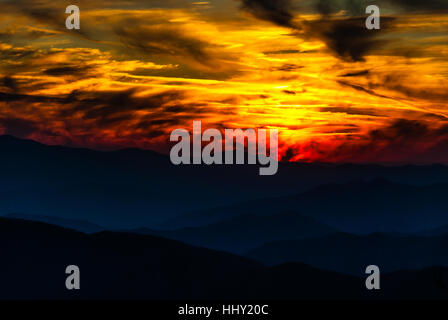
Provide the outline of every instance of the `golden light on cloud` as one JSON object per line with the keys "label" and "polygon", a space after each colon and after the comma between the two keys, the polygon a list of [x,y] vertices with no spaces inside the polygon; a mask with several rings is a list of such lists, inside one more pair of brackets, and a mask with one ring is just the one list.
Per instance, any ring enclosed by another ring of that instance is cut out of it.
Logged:
{"label": "golden light on cloud", "polygon": [[[135,146],[165,151],[170,131],[178,127],[191,126],[192,120],[202,120],[205,127],[279,128],[282,155],[285,160],[312,161],[406,161],[393,155],[388,148],[398,141],[406,145],[417,139],[415,161],[423,161],[418,152],[432,148],[445,139],[448,93],[448,16],[436,12],[420,14],[390,11],[384,19],[384,30],[351,34],[352,30],[359,30],[358,18],[340,12],[324,16],[316,12],[291,12],[293,18],[282,21],[273,13],[269,14],[253,0],[242,1],[242,6],[228,3],[229,11],[219,11],[224,5],[221,1],[199,2],[174,1],[171,6],[161,1],[152,7],[137,0],[108,7],[87,2],[80,2],[82,15],[81,30],[65,30],[63,5],[43,1],[7,1],[10,11],[1,13],[0,60],[0,126],[2,132],[47,142],[101,148],[113,148]],[[372,152],[360,155],[358,151],[368,147]],[[288,8],[277,8],[284,18]],[[421,130],[418,138],[413,136],[412,129]],[[408,136],[401,131],[402,127],[410,132]],[[208,10],[195,10],[201,6]]]}

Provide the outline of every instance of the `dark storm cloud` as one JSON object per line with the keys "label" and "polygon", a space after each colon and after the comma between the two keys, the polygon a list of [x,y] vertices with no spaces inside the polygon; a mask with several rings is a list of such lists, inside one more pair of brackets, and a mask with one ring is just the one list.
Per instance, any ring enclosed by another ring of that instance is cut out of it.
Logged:
{"label": "dark storm cloud", "polygon": [[[6,107],[0,117],[0,129],[4,134],[8,134],[23,138],[27,138],[34,134],[43,134],[48,135],[51,119],[45,122],[45,127],[41,127],[42,115],[29,113],[30,119],[7,115],[13,108],[15,112],[20,109],[27,110],[31,104],[42,103],[47,107],[52,109],[52,115],[57,119],[65,119],[63,129],[74,133],[74,138],[78,143],[90,141],[94,134],[85,132],[85,127],[91,127],[97,130],[108,130],[113,129],[131,131],[126,137],[130,139],[135,138],[135,140],[157,138],[167,134],[170,130],[170,125],[185,125],[198,118],[198,114],[214,111],[205,106],[193,103],[182,104],[184,93],[173,90],[144,95],[137,89],[117,91],[97,91],[93,92],[75,91],[68,95],[56,97],[0,92],[0,102],[7,102],[10,110]],[[137,116],[135,111],[144,111],[149,113],[143,116]],[[60,131],[57,136],[62,139]]]}
{"label": "dark storm cloud", "polygon": [[360,129],[358,128],[340,128],[338,129],[327,129],[321,130],[321,133],[328,134],[354,134],[360,132]]}
{"label": "dark storm cloud", "polygon": [[388,75],[381,76],[376,82],[372,81],[369,83],[369,87],[373,89],[385,89],[397,92],[409,98],[414,98],[427,100],[432,101],[436,101],[445,103],[448,99],[448,90],[445,89],[448,87],[448,81],[445,79],[440,81],[439,87],[433,87],[429,88],[421,87],[412,87],[411,79],[407,75],[403,74],[386,74]]}
{"label": "dark storm cloud", "polygon": [[146,116],[142,117],[134,127],[139,133],[141,135],[147,138],[155,138],[161,136],[167,136],[174,126],[177,127],[190,127],[193,120],[197,120],[199,118],[195,113],[191,114],[184,114],[177,116],[168,115],[161,110],[158,110],[151,114]]}
{"label": "dark storm cloud", "polygon": [[261,20],[268,21],[278,25],[295,29],[299,27],[293,23],[294,14],[292,10],[292,0],[241,0],[241,8],[245,11],[250,13],[257,18]]}
{"label": "dark storm cloud", "polygon": [[318,0],[314,2],[314,9],[319,13],[325,15],[333,14],[339,12],[343,10],[349,13],[350,15],[355,16],[364,15],[366,7],[370,4],[375,4],[374,1],[360,0]]}
{"label": "dark storm cloud", "polygon": [[282,66],[272,68],[271,71],[278,71],[291,72],[296,71],[302,68],[304,68],[304,66],[288,63],[287,64],[280,65]]}
{"label": "dark storm cloud", "polygon": [[342,113],[350,115],[354,115],[374,117],[382,117],[387,118],[391,117],[391,114],[408,119],[414,119],[417,121],[431,121],[435,120],[444,122],[448,121],[447,117],[439,114],[416,110],[398,110],[391,108],[384,107],[380,109],[376,108],[362,108],[346,106],[337,106],[333,107],[323,107],[319,108],[320,113],[321,112]]}
{"label": "dark storm cloud", "polygon": [[368,88],[366,88],[360,85],[354,84],[349,83],[344,81],[337,81],[339,84],[344,86],[349,87],[358,91],[359,91],[375,96],[383,98],[391,99],[393,98],[389,97],[379,94],[372,90]]}
{"label": "dark storm cloud", "polygon": [[[442,0],[431,0],[427,1],[413,0],[380,0],[376,1],[366,0],[333,0],[296,1],[290,0],[279,1],[271,0],[240,0],[242,9],[260,20],[268,21],[277,25],[292,29],[292,35],[313,39],[320,39],[334,55],[343,60],[355,62],[364,61],[366,56],[381,50],[394,40],[386,40],[383,36],[388,34],[392,30],[397,17],[383,15],[381,19],[381,30],[368,30],[365,25],[367,15],[365,11],[368,5],[378,5],[381,9],[390,7],[415,13],[442,13],[448,11],[448,1]],[[422,54],[417,52],[416,48],[408,49],[401,47],[388,47],[388,54],[395,55]],[[317,13],[322,16],[317,20],[307,21],[299,16],[303,13]],[[398,13],[395,9],[393,12]]]}
{"label": "dark storm cloud", "polygon": [[363,108],[343,107],[323,107],[318,110],[321,112],[342,113],[351,115],[370,116],[387,116],[386,114],[382,114],[379,111],[372,108]]}
{"label": "dark storm cloud", "polygon": [[[274,23],[274,24],[292,29],[294,34],[300,37],[317,38],[324,42],[329,50],[343,60],[356,62],[360,61],[364,61],[364,57],[388,42],[378,39],[380,35],[385,34],[394,19],[383,16],[381,30],[368,30],[365,25],[366,18],[365,9],[367,6],[366,1],[349,0],[345,1],[316,1],[312,6],[314,10],[321,14],[321,18],[314,21],[306,21],[302,19],[300,22],[293,22],[296,14],[299,13],[293,10],[293,2],[289,0],[276,1],[274,0],[241,0],[242,4],[242,9],[250,13],[256,18]],[[343,10],[347,12],[345,16],[339,18],[333,14]]]}
{"label": "dark storm cloud", "polygon": [[[42,1],[26,0],[6,0],[3,4],[7,10],[13,10],[27,16],[33,20],[51,27],[52,29],[62,33],[68,33],[88,39],[92,38],[88,34],[89,29],[87,28],[68,30],[65,25],[65,21],[68,15],[65,13],[66,7],[72,4],[75,4],[82,7],[79,1],[72,3],[62,1],[40,0]],[[35,36],[49,35],[49,33],[44,33],[34,30]],[[27,35],[27,37],[32,36],[32,33]]]}
{"label": "dark storm cloud", "polygon": [[7,42],[13,38],[15,34],[16,33],[12,30],[4,30],[0,31],[0,41]]}
{"label": "dark storm cloud", "polygon": [[73,91],[65,100],[69,105],[61,111],[61,116],[71,116],[77,113],[81,114],[83,119],[95,119],[103,123],[118,115],[123,115],[130,112],[141,110],[150,110],[160,108],[182,98],[183,94],[178,91],[169,91],[158,93],[143,97],[136,95],[138,89],[130,89],[121,91],[107,91],[85,92]]}
{"label": "dark storm cloud", "polygon": [[155,119],[153,120],[145,120],[140,122],[137,127],[138,128],[154,126],[171,125],[175,125],[180,123],[180,120],[178,119]]}
{"label": "dark storm cloud", "polygon": [[34,103],[64,103],[65,99],[63,98],[46,96],[32,95],[13,93],[4,92],[0,92],[0,102],[13,102]]}
{"label": "dark storm cloud", "polygon": [[384,0],[380,2],[388,3],[392,5],[398,6],[407,10],[407,11],[411,11],[415,13],[442,13],[448,11],[448,1],[444,0]]}
{"label": "dark storm cloud", "polygon": [[293,49],[289,49],[291,50],[279,50],[269,51],[263,52],[263,54],[268,55],[275,55],[280,54],[278,55],[290,54],[294,54],[303,53],[302,51]]}
{"label": "dark storm cloud", "polygon": [[196,114],[215,113],[216,109],[211,107],[206,103],[182,103],[180,104],[175,104],[168,106],[163,109],[164,112],[171,113],[192,113]]}
{"label": "dark storm cloud", "polygon": [[[57,106],[55,112],[60,118],[69,119],[76,117],[89,121],[94,121],[97,126],[105,127],[113,124],[131,120],[135,117],[134,112],[140,110],[144,110],[151,111],[161,117],[173,112],[164,110],[172,106],[179,108],[180,102],[185,95],[181,92],[172,90],[153,94],[146,96],[136,96],[138,89],[129,89],[121,91],[104,91],[88,92],[74,91],[69,95],[56,97],[40,95],[30,95],[4,92],[0,92],[0,102],[16,103],[16,109],[21,106],[25,107],[29,104],[34,103],[43,103]],[[195,111],[193,105],[186,105],[182,112],[195,112],[199,113],[202,109]]]}
{"label": "dark storm cloud", "polygon": [[[393,122],[392,122],[390,126],[384,128],[373,130],[369,133],[370,140],[374,143],[377,141],[384,141],[382,140],[392,141],[396,142],[399,141],[403,142],[412,141],[416,139],[421,139],[428,136],[438,136],[440,133],[438,129],[432,131],[426,123],[421,121],[415,120],[399,119]],[[444,134],[448,133],[447,131]]]}
{"label": "dark storm cloud", "polygon": [[210,58],[206,51],[208,45],[207,43],[184,34],[180,29],[170,28],[157,28],[137,27],[133,26],[121,26],[115,28],[115,33],[119,36],[121,41],[126,45],[138,50],[150,56],[161,55],[167,55],[186,56],[201,62]]}
{"label": "dark storm cloud", "polygon": [[382,18],[382,30],[368,30],[365,25],[365,18],[347,18],[343,19],[329,18],[325,18],[318,21],[308,23],[309,27],[309,32],[326,43],[327,47],[340,58],[349,61],[364,61],[364,56],[388,43],[384,40],[377,39],[379,35],[383,34],[392,21],[392,18]]}
{"label": "dark storm cloud", "polygon": [[[445,79],[441,79],[438,86],[427,87],[423,86],[412,86],[417,81],[407,74],[399,73],[389,73],[377,75],[367,70],[342,75],[340,76],[348,79],[336,81],[341,85],[378,97],[397,100],[406,98],[419,99],[430,101],[443,103],[448,101],[448,92],[445,88],[448,87],[448,81]],[[369,81],[362,85],[350,83],[348,78],[356,77],[359,76],[363,76]],[[393,94],[384,95],[375,92],[379,90],[383,91],[385,90],[395,93]]]}
{"label": "dark storm cloud", "polygon": [[[56,7],[53,3],[42,1],[18,0],[5,1],[10,7],[14,7],[21,12],[38,21],[44,22],[55,26],[58,21],[65,21],[65,8],[63,3]],[[63,24],[60,28],[65,27]]]}
{"label": "dark storm cloud", "polygon": [[[165,135],[171,130],[172,126],[189,126],[193,120],[199,119],[203,115],[217,112],[205,103],[184,102],[185,96],[183,92],[171,90],[141,97],[135,95],[139,91],[131,90],[113,93],[107,92],[95,93],[95,97],[91,98],[83,97],[84,93],[76,93],[69,100],[75,99],[77,103],[70,103],[65,109],[63,113],[69,116],[80,112],[81,117],[87,121],[92,122],[99,127],[107,127],[124,123],[141,137],[150,139]],[[133,112],[140,110],[148,111],[149,114],[137,118]]]}
{"label": "dark storm cloud", "polygon": [[352,77],[365,76],[369,74],[371,72],[368,70],[364,70],[362,71],[352,72],[341,75],[341,77]]}
{"label": "dark storm cloud", "polygon": [[445,87],[435,88],[414,88],[401,84],[390,84],[386,83],[378,86],[380,88],[382,87],[389,90],[393,90],[402,94],[409,98],[414,98],[431,101],[435,101],[445,103],[448,101],[448,92]]}
{"label": "dark storm cloud", "polygon": [[316,0],[311,2],[315,12],[325,15],[333,14],[343,10],[352,16],[360,16],[365,14],[366,7],[370,5],[376,5],[382,8],[388,8],[403,9],[407,11],[411,11],[414,13],[435,13],[446,12],[448,9],[448,1],[444,0],[370,0]]}
{"label": "dark storm cloud", "polygon": [[158,131],[166,131],[173,126],[181,126],[185,124],[189,121],[189,119],[179,118],[166,118],[152,119],[155,117],[151,116],[148,116],[150,117],[145,117],[141,120],[140,120],[136,126],[136,129],[151,129],[151,131],[157,130]]}
{"label": "dark storm cloud", "polygon": [[125,48],[130,50],[123,50],[123,54],[138,54],[138,59],[156,59],[166,64],[172,64],[177,66],[175,68],[160,70],[151,70],[150,75],[154,76],[161,75],[169,77],[190,77],[200,79],[220,79],[224,80],[241,73],[240,56],[234,53],[223,46],[214,44],[211,39],[203,39],[192,33],[188,33],[182,26],[177,24],[155,23],[156,24],[144,23],[136,26],[135,22],[127,19],[115,26],[113,31]]}
{"label": "dark storm cloud", "polygon": [[[448,154],[448,124],[445,122],[438,126],[434,127],[432,121],[420,120],[396,119],[389,123],[387,126],[369,131],[366,135],[361,137],[361,142],[357,144],[350,140],[346,141],[340,145],[331,149],[329,153],[326,150],[323,155],[330,161],[343,162],[399,162],[404,161],[418,163],[425,163],[446,162],[446,157]],[[314,142],[305,148],[318,152],[326,149],[318,142]]]}
{"label": "dark storm cloud", "polygon": [[49,68],[43,71],[44,74],[52,76],[56,76],[60,77],[67,76],[85,76],[87,75],[90,68],[85,66],[57,66],[59,67],[55,67]]}
{"label": "dark storm cloud", "polygon": [[[309,33],[322,40],[332,52],[344,60],[356,62],[363,61],[365,56],[382,47],[389,42],[380,39],[381,35],[388,33],[395,19],[391,17],[381,17],[381,30],[370,30],[365,27],[366,15],[365,11],[368,5],[377,3],[364,0],[356,0],[334,1],[320,0],[315,3],[315,10],[322,15],[319,20],[307,23],[309,27]],[[336,17],[334,14],[345,11],[344,17]]]}
{"label": "dark storm cloud", "polygon": [[20,60],[32,57],[36,55],[38,51],[34,49],[28,47],[24,48],[9,47],[0,49],[0,59],[3,60],[13,60],[20,61]]}
{"label": "dark storm cloud", "polygon": [[0,83],[2,83],[3,86],[9,89],[13,92],[17,92],[19,88],[17,80],[12,77],[8,76],[4,76]]}

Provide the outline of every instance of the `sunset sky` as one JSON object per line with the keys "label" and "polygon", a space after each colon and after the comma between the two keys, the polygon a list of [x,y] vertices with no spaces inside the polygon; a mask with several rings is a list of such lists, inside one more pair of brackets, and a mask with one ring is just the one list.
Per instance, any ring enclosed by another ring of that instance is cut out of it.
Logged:
{"label": "sunset sky", "polygon": [[[0,0],[0,132],[47,143],[101,149],[136,147],[167,152],[170,131],[177,128],[191,129],[193,120],[202,120],[204,128],[272,128],[280,130],[281,159],[291,161],[448,163],[448,0],[334,0],[221,0],[199,1],[175,0],[89,0],[73,1],[27,0]],[[381,30],[367,30],[365,9],[370,3],[381,7]],[[67,30],[65,8],[73,3],[81,9],[81,30]]]}

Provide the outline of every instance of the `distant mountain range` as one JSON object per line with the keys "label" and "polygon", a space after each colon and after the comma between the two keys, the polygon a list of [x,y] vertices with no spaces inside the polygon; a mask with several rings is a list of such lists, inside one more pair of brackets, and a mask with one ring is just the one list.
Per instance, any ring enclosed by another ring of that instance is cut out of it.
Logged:
{"label": "distant mountain range", "polygon": [[[89,235],[41,223],[0,218],[0,243],[2,247],[2,262],[0,266],[0,299],[9,298],[33,298],[42,299],[57,298],[72,299],[135,298],[158,299],[193,299],[277,297],[336,296],[336,287],[349,288],[354,292],[346,291],[347,297],[356,296],[361,290],[356,290],[360,279],[320,271],[298,264],[273,268],[267,268],[251,260],[225,253],[188,246],[176,241],[150,236],[123,233],[105,232]],[[69,291],[65,289],[65,267],[72,264],[79,266],[81,271],[81,291]],[[323,287],[318,291],[319,284],[302,281],[310,275],[317,278],[321,275],[328,278],[333,288],[329,291],[324,290],[328,284],[322,283]]]}
{"label": "distant mountain range", "polygon": [[[131,149],[105,152],[47,145],[0,135],[0,216],[9,216],[0,220],[0,248],[2,252],[0,267],[0,298],[164,298],[168,299],[203,298],[217,299],[294,298],[353,298],[447,297],[448,197],[448,166],[416,166],[343,165],[282,163],[276,176],[260,177],[255,166],[173,166],[167,156],[150,151]],[[76,263],[82,268],[85,290],[67,293],[63,286],[65,266]],[[387,281],[379,294],[364,290],[365,266],[378,264]]]}
{"label": "distant mountain range", "polygon": [[419,234],[421,235],[428,236],[448,236],[448,225],[443,225],[443,226],[432,229],[425,230],[420,232]]}
{"label": "distant mountain range", "polygon": [[[352,231],[360,227],[360,232],[390,231],[389,223],[399,224],[398,231],[412,229],[416,223],[421,223],[420,229],[434,228],[447,223],[444,213],[446,208],[444,196],[448,182],[448,167],[440,165],[419,166],[342,165],[281,163],[277,175],[270,177],[259,177],[257,166],[173,166],[167,156],[150,151],[131,149],[105,152],[56,146],[48,146],[35,142],[2,135],[0,139],[0,215],[16,212],[74,220],[86,220],[109,229],[137,228],[146,227],[153,229],[173,229],[206,225],[243,214],[275,214],[283,212],[297,212],[344,231]],[[366,182],[378,178],[387,179],[392,185]],[[381,218],[376,231],[371,218],[376,215]],[[403,214],[410,211],[409,219],[404,219]],[[429,215],[425,221],[422,217],[422,212]],[[357,184],[346,184],[357,179]],[[246,206],[241,207],[241,202],[246,202]],[[441,185],[429,187],[437,182]]]}
{"label": "distant mountain range", "polygon": [[178,240],[194,245],[241,254],[257,247],[267,242],[278,240],[287,240],[298,239],[306,237],[316,237],[338,232],[335,229],[315,221],[311,218],[294,213],[284,213],[263,216],[251,214],[245,214],[230,218],[226,220],[206,226],[193,228],[185,228],[169,231],[160,231],[145,229],[138,229],[130,230],[130,232],[156,235]]}
{"label": "distant mountain range", "polygon": [[[0,266],[0,299],[155,299],[159,300],[200,299],[404,299],[419,299],[448,298],[448,269],[439,267],[428,268],[420,271],[408,271],[382,275],[382,290],[373,292],[365,290],[363,278],[339,274],[335,272],[319,270],[302,264],[290,263],[274,267],[266,267],[252,260],[221,252],[189,246],[176,241],[151,236],[122,233],[104,232],[90,235],[38,222],[0,218],[0,244],[2,252],[2,262]],[[65,267],[72,264],[79,266],[81,271],[81,291],[69,291],[65,289]]]}
{"label": "distant mountain range", "polygon": [[86,233],[96,233],[105,230],[102,226],[97,225],[85,220],[65,219],[57,217],[46,216],[34,215],[22,213],[13,213],[5,216],[7,218],[19,219],[31,221],[35,221],[42,222],[53,225],[60,226],[66,228],[75,230]]}
{"label": "distant mountain range", "polygon": [[190,213],[169,221],[169,225],[180,225],[184,224],[205,225],[218,221],[222,221],[236,215],[247,213],[258,215],[272,214],[274,212],[296,212],[308,216],[316,221],[346,232],[358,234],[367,234],[375,232],[400,233],[412,233],[434,228],[448,224],[448,200],[446,196],[448,192],[448,184],[441,184],[426,186],[411,186],[380,179],[370,181],[353,181],[348,183],[323,185],[296,195],[267,198],[255,201],[247,201],[239,204],[214,208]]}
{"label": "distant mountain range", "polygon": [[268,265],[276,265],[288,262],[299,262],[308,264],[316,267],[348,274],[363,275],[367,265],[378,265],[383,272],[391,272],[406,269],[420,269],[432,266],[448,266],[448,255],[446,254],[448,246],[448,235],[441,237],[409,236],[400,236],[376,233],[366,236],[360,236],[342,233],[316,238],[309,238],[287,241],[278,241],[262,245],[258,248],[250,251],[246,256],[259,261]]}

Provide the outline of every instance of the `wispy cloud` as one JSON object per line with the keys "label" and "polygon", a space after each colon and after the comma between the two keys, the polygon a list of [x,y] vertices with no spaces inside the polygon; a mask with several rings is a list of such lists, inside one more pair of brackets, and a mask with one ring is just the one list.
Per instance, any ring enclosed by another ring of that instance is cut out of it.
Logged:
{"label": "wispy cloud", "polygon": [[[158,1],[129,0],[123,1],[78,1],[81,11],[81,31],[65,29],[65,3],[46,0],[3,0],[0,22],[0,132],[47,142],[99,148],[112,148],[133,146],[166,150],[169,132],[174,128],[191,126],[192,120],[203,120],[204,126],[279,128],[283,159],[306,161],[354,161],[425,160],[424,153],[438,161],[442,157],[435,152],[444,146],[447,109],[448,66],[446,1],[432,0],[424,1],[381,0],[374,2],[382,8],[382,30],[365,29],[365,8],[371,1],[357,0],[322,1],[276,0],[233,0],[211,1],[205,6],[182,0]],[[402,153],[397,141],[409,147]]]}

